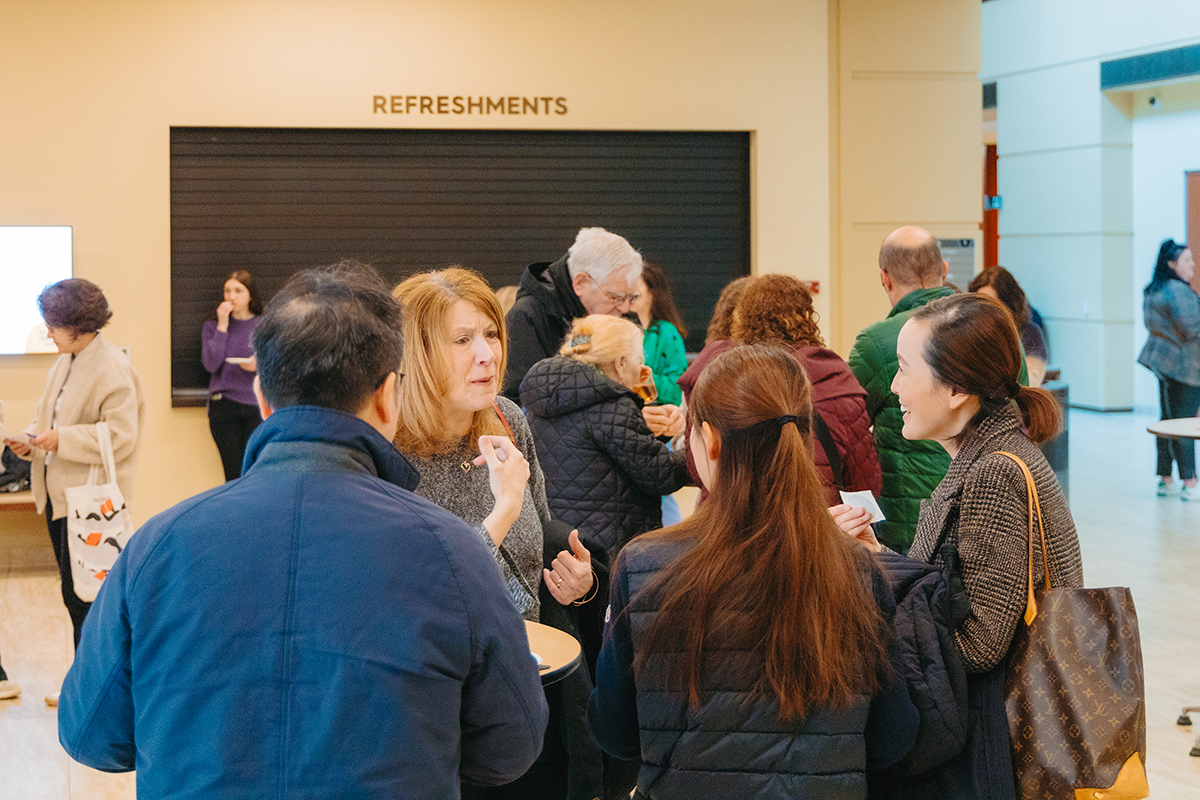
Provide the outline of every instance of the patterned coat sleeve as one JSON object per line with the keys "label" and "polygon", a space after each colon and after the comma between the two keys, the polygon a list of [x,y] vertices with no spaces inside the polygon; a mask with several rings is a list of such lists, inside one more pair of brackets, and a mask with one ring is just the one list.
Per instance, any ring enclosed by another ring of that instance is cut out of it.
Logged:
{"label": "patterned coat sleeve", "polygon": [[966,476],[959,509],[958,548],[964,584],[970,603],[970,613],[954,635],[969,672],[984,672],[997,665],[1008,651],[1018,622],[1024,613],[1027,590],[1028,519],[1025,482],[1019,467],[1005,456],[990,454],[979,459]]}

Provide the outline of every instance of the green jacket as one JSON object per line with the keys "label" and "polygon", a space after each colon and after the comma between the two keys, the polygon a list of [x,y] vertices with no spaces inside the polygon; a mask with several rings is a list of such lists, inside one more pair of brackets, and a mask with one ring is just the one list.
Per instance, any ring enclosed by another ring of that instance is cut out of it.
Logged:
{"label": "green jacket", "polygon": [[664,320],[660,320],[650,325],[645,332],[643,346],[645,362],[653,370],[655,383],[658,391],[658,403],[678,405],[682,402],[682,392],[677,382],[688,366],[685,345],[679,332],[673,324]]}
{"label": "green jacket", "polygon": [[[899,333],[905,322],[920,308],[935,299],[956,294],[949,286],[915,290],[904,296],[892,309],[887,318],[863,330],[858,336],[848,359],[849,366],[866,393],[867,412],[872,421],[874,441],[883,475],[883,488],[879,503],[887,519],[879,525],[878,536],[881,542],[898,552],[906,553],[913,540],[922,500],[928,498],[946,474],[951,458],[938,442],[923,440],[906,440],[902,434],[903,421],[898,399],[890,388],[898,368],[896,348]],[[1023,386],[1029,382],[1023,358],[1019,379]]]}
{"label": "green jacket", "polygon": [[898,336],[903,325],[918,309],[934,299],[955,294],[949,286],[914,290],[903,297],[892,309],[887,318],[866,328],[859,334],[848,359],[849,366],[866,393],[867,412],[872,421],[874,440],[883,476],[883,488],[879,503],[887,519],[879,525],[878,536],[881,542],[900,553],[906,552],[914,537],[921,500],[929,497],[947,471],[951,458],[941,445],[933,441],[909,441],[902,436],[903,421],[898,399],[889,389],[898,369],[896,349]]}

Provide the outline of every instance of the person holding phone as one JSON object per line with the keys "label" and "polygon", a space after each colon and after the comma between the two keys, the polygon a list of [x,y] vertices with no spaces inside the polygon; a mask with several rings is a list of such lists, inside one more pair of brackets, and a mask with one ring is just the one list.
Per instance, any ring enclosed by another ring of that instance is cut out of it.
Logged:
{"label": "person holding phone", "polygon": [[251,388],[257,370],[252,342],[264,308],[255,282],[249,271],[238,269],[229,274],[223,285],[223,299],[202,329],[202,363],[211,376],[207,403],[210,431],[219,450],[226,482],[240,477],[247,441],[262,420]]}
{"label": "person holding phone", "polygon": [[[5,440],[11,451],[32,463],[31,473],[33,498],[38,511],[44,513],[60,571],[62,596],[73,623],[73,643],[78,647],[83,623],[92,604],[75,594],[68,542],[66,488],[87,484],[92,465],[103,464],[96,423],[108,423],[116,465],[115,479],[127,504],[131,502],[144,416],[145,402],[139,377],[125,351],[107,340],[101,330],[113,316],[101,287],[85,279],[72,278],[47,286],[38,298],[41,313],[60,355],[51,368],[43,395],[36,406],[36,415],[19,440]],[[56,705],[57,694],[46,699]]]}

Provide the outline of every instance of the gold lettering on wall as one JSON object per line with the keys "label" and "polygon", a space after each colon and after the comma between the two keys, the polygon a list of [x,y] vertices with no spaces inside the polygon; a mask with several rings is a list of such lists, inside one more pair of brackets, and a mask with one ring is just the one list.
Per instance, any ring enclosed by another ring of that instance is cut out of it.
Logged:
{"label": "gold lettering on wall", "polygon": [[372,114],[443,115],[482,115],[501,114],[510,116],[531,115],[566,115],[568,111],[567,99],[563,97],[538,97],[504,96],[500,97],[384,95],[374,95],[372,99]]}

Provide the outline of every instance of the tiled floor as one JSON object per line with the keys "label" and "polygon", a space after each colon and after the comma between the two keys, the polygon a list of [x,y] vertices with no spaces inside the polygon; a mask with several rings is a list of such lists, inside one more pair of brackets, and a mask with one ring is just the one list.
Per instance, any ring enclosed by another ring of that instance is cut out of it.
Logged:
{"label": "tiled floor", "polygon": [[[1194,736],[1200,732],[1200,713],[1194,730],[1177,727],[1175,720],[1183,704],[1200,704],[1200,504],[1187,505],[1177,498],[1159,499],[1154,494],[1152,437],[1145,433],[1146,416],[1072,412],[1070,421],[1071,469],[1070,501],[1081,535],[1087,583],[1091,586],[1126,585],[1132,587],[1140,618],[1149,713],[1148,766],[1153,797],[1163,800],[1200,799],[1200,759],[1188,755]],[[55,712],[44,705],[43,697],[56,689],[71,662],[70,625],[59,595],[57,574],[43,528],[18,524],[10,512],[0,512],[0,651],[6,671],[26,690],[20,699],[0,702],[0,799],[55,798],[86,799],[134,797],[133,775],[106,775],[73,763],[58,746]]]}

